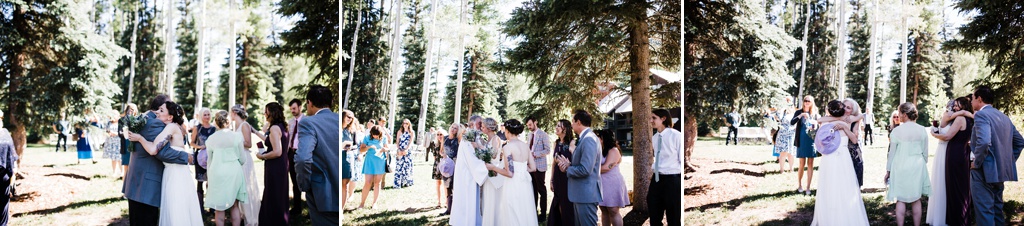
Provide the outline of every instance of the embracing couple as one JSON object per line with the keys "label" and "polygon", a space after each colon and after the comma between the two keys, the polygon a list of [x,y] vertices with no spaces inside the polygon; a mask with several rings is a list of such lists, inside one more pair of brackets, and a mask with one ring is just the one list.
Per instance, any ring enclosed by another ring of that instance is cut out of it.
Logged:
{"label": "embracing couple", "polygon": [[129,203],[129,219],[131,225],[203,225],[198,197],[194,192],[195,183],[188,165],[193,165],[192,153],[184,148],[185,131],[182,126],[184,111],[179,105],[171,101],[167,95],[159,94],[149,102],[149,111],[144,114],[147,120],[145,125],[139,134],[124,130],[125,137],[132,141],[135,146],[124,182],[123,192]]}

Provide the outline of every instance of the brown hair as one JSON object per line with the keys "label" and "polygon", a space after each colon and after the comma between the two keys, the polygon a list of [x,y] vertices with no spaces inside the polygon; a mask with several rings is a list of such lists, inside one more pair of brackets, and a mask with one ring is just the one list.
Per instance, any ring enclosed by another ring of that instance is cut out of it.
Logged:
{"label": "brown hair", "polygon": [[214,116],[214,122],[215,126],[221,129],[228,127],[228,112],[223,110],[219,110]]}
{"label": "brown hair", "polygon": [[909,120],[916,120],[918,116],[918,111],[916,106],[912,103],[907,102],[900,105],[899,105],[898,109],[901,114],[905,114]]}

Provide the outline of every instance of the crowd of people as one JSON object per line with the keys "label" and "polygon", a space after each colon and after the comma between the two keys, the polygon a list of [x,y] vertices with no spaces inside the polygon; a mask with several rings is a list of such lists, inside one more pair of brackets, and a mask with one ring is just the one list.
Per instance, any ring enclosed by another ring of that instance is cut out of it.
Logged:
{"label": "crowd of people", "polygon": [[[204,221],[211,217],[217,226],[229,222],[233,225],[289,225],[291,215],[300,215],[306,207],[313,225],[339,225],[339,186],[338,115],[330,110],[333,96],[328,87],[312,86],[306,94],[305,101],[295,99],[288,103],[291,120],[287,120],[284,106],[276,102],[267,103],[261,110],[264,124],[259,130],[248,123],[248,111],[240,104],[225,110],[200,109],[192,121],[185,120],[185,110],[166,95],[157,95],[151,99],[147,111],[140,113],[133,103],[128,105],[121,120],[114,120],[106,126],[110,138],[104,144],[104,156],[112,159],[123,160],[125,176],[122,190],[129,203],[129,220],[131,225],[204,225]],[[136,117],[145,118],[145,125],[137,131],[115,123]],[[264,161],[263,179],[257,177],[254,157]],[[62,134],[67,124],[63,120],[54,124],[54,130]],[[289,203],[289,188],[293,197]],[[305,191],[305,200],[301,195]]]}
{"label": "crowd of people", "polygon": [[[598,211],[603,225],[623,225],[619,209],[630,204],[625,182],[619,168],[622,158],[618,142],[611,130],[591,130],[592,117],[587,111],[576,111],[571,121],[566,119],[555,121],[555,137],[551,138],[542,128],[540,120],[531,117],[523,120],[512,119],[501,122],[495,119],[472,115],[466,124],[454,123],[446,130],[434,128],[428,134],[424,155],[434,157],[431,176],[437,197],[437,205],[448,207],[442,215],[450,215],[449,225],[534,225],[547,221],[546,225],[597,225]],[[342,190],[343,209],[375,208],[386,173],[393,172],[394,188],[412,186],[411,153],[418,151],[411,142],[416,139],[409,120],[404,120],[396,133],[389,131],[384,120],[370,120],[363,125],[351,111],[342,112]],[[670,225],[679,225],[681,221],[681,154],[681,133],[672,127],[672,118],[668,110],[658,109],[650,121],[657,131],[653,138],[655,161],[648,201],[652,225],[661,225],[664,218]],[[361,196],[355,198],[354,187],[359,180],[363,181]],[[354,199],[358,199],[358,208],[344,207]],[[492,151],[489,160],[479,154],[488,150]],[[549,191],[553,196],[551,204],[547,203]]]}
{"label": "crowd of people", "polygon": [[[969,95],[950,100],[941,116],[931,121],[930,128],[919,124],[919,111],[914,103],[901,103],[891,115],[887,159],[884,180],[887,186],[886,200],[895,203],[896,225],[905,224],[909,204],[911,220],[915,226],[922,223],[922,199],[928,197],[927,216],[923,220],[930,225],[1004,225],[1003,197],[1004,182],[1017,180],[1015,163],[1024,147],[1024,138],[1006,115],[992,106],[997,96],[989,86],[979,86]],[[812,96],[805,96],[800,109],[783,106],[765,116],[780,123],[772,137],[774,154],[778,159],[782,173],[792,168],[793,156],[799,158],[797,180],[797,193],[811,195],[811,181],[814,171],[814,159],[820,157],[821,162],[812,225],[869,225],[860,189],[865,180],[861,144],[872,141],[870,128],[871,116],[861,113],[858,103],[851,99],[829,101],[825,106],[825,116],[820,116]],[[929,136],[940,140],[933,159],[929,160]],[[930,172],[927,165],[930,160],[933,164]],[[786,98],[787,105],[793,99]]]}

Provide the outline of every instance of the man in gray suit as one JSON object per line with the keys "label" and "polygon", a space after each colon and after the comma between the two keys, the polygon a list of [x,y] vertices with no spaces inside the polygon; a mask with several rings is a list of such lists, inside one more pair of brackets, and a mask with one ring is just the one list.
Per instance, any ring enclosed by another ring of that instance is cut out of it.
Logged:
{"label": "man in gray suit", "polygon": [[339,225],[339,183],[340,175],[338,171],[340,155],[339,148],[339,115],[329,109],[333,101],[333,95],[327,87],[317,85],[310,88],[306,95],[307,105],[307,116],[298,124],[299,145],[295,157],[296,181],[301,190],[306,193],[306,200],[312,225]]}
{"label": "man in gray suit", "polygon": [[971,138],[971,190],[977,225],[1005,225],[1005,218],[1003,212],[1003,193],[1005,181],[1017,181],[1016,167],[1015,163],[1024,147],[1024,139],[1008,117],[1003,113],[991,106],[994,100],[994,95],[992,89],[986,86],[976,88],[971,101],[972,107],[977,110],[974,115],[975,121]]}
{"label": "man in gray suit", "polygon": [[603,200],[600,177],[600,168],[601,146],[596,136],[592,131],[590,127],[592,119],[591,115],[585,111],[581,110],[576,110],[572,120],[572,128],[575,133],[580,134],[571,162],[563,156],[558,156],[559,167],[566,172],[568,179],[567,187],[570,192],[568,195],[569,200],[574,204],[576,225],[590,226],[597,225],[597,204]]}
{"label": "man in gray suit", "polygon": [[[145,151],[141,144],[137,142],[131,142],[135,146],[130,158],[128,170],[124,179],[122,192],[129,202],[129,221],[131,225],[157,225],[159,221],[159,209],[161,201],[161,192],[164,166],[163,162],[181,164],[193,164],[192,156],[185,152],[172,149],[167,144],[154,156]],[[154,140],[166,125],[156,117],[155,112],[165,103],[171,99],[166,95],[160,93],[150,101],[149,112],[145,113],[147,120],[140,134],[148,140]]]}

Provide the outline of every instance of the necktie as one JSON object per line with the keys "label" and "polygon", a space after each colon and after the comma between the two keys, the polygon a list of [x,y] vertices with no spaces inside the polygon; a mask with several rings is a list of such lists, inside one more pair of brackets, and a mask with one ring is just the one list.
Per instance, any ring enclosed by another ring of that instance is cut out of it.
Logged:
{"label": "necktie", "polygon": [[531,133],[531,139],[529,144],[529,148],[532,149],[533,149],[533,145],[536,138],[536,133],[535,131],[532,135]]}
{"label": "necktie", "polygon": [[293,148],[291,149],[297,149],[297,136],[296,131],[297,133],[298,124],[301,118],[301,116],[295,118],[295,122],[292,127],[292,130],[290,135],[292,135],[292,141],[289,145]]}
{"label": "necktie", "polygon": [[655,174],[654,178],[655,182],[658,182],[660,173],[659,170],[659,164],[660,156],[659,156],[661,148],[662,139],[661,134],[659,134],[655,137],[658,141],[655,145],[655,162],[654,160],[655,169],[654,167]]}

